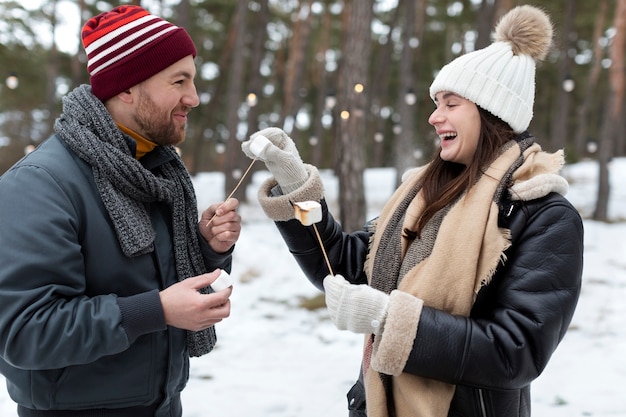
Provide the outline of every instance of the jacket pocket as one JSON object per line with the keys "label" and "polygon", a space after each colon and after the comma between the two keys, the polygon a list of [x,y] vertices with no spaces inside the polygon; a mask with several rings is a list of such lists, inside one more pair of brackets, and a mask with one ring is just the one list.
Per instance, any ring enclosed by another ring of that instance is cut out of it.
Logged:
{"label": "jacket pocket", "polygon": [[[159,363],[155,360],[157,355],[154,350],[155,344],[155,334],[139,338],[128,350],[117,354],[104,357],[92,363],[68,367],[64,369],[60,377],[56,382],[51,400],[54,408],[94,408],[111,406],[120,407],[128,407],[152,404],[159,396],[157,380],[163,376],[164,369],[159,369]],[[162,357],[161,363],[168,363]]]}

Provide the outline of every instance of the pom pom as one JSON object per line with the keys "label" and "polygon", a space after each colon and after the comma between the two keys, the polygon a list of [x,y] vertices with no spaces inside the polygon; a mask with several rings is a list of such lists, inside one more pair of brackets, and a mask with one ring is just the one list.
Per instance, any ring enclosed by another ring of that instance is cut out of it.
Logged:
{"label": "pom pom", "polygon": [[534,61],[539,62],[546,58],[551,46],[553,34],[553,28],[549,17],[541,10],[533,6],[525,5],[514,8],[504,15],[498,23],[495,29],[495,41],[502,42],[510,42],[514,55],[526,55],[531,57]]}

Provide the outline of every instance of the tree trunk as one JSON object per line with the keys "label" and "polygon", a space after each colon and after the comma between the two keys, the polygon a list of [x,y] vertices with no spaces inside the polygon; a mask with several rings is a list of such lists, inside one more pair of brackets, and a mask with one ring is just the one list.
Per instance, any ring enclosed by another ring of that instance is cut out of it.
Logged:
{"label": "tree trunk", "polygon": [[[264,54],[264,44],[267,38],[267,33],[266,28],[270,14],[268,4],[268,0],[258,0],[259,9],[255,17],[251,20],[255,25],[250,27],[254,34],[252,38],[251,52],[249,81],[247,95],[251,94],[255,97],[249,97],[247,104],[248,105],[247,120],[247,130],[246,139],[255,132],[259,130],[259,125],[258,121],[259,109],[258,100],[262,98],[263,80],[260,71],[261,62]],[[252,181],[252,173],[260,169],[265,169],[265,165],[257,161],[248,174],[242,181],[240,187],[242,191],[238,194],[239,202],[248,202],[245,190]]]}
{"label": "tree trunk", "polygon": [[[261,64],[264,54],[264,45],[267,38],[267,32],[266,28],[269,20],[270,14],[268,0],[258,0],[259,10],[251,21],[255,23],[251,28],[253,32],[251,51],[250,68],[252,69],[249,75],[248,89],[247,94],[253,94],[256,100],[260,99],[262,95],[263,85],[263,79],[260,70]],[[247,114],[248,128],[248,137],[259,129],[258,122],[259,108],[256,101],[248,100],[249,109]]]}
{"label": "tree trunk", "polygon": [[571,89],[569,92],[564,83],[567,78],[571,79],[571,73],[572,59],[569,55],[569,51],[571,47],[571,42],[575,9],[575,0],[567,0],[566,10],[559,56],[560,60],[556,91],[557,101],[553,115],[551,138],[551,144],[554,150],[559,149],[563,149],[567,145],[568,131],[567,126],[570,103],[571,103]]}
{"label": "tree trunk", "polygon": [[[86,61],[86,59],[82,43],[82,39],[81,35],[83,23],[81,19],[81,24],[78,29],[76,40],[77,40],[77,53],[72,56],[71,61],[71,74],[72,84],[71,89],[75,88],[84,82],[88,82],[83,78],[86,71],[82,62],[80,58],[84,56]],[[86,6],[84,0],[78,0],[79,16],[85,16],[86,12]]]}
{"label": "tree trunk", "polygon": [[608,107],[605,116],[599,148],[598,160],[599,164],[598,191],[596,207],[592,219],[599,221],[608,221],[608,206],[610,191],[609,163],[615,152],[616,135],[619,131],[617,127],[620,123],[620,117],[622,113],[625,85],[624,62],[624,49],[626,45],[626,0],[617,0],[613,25],[615,33],[609,52],[611,60],[611,66],[609,70],[609,77],[610,93],[608,97]]}
{"label": "tree trunk", "polygon": [[493,28],[498,0],[492,1],[482,0],[477,16],[477,36],[475,46],[475,50],[484,48],[490,45],[492,41],[491,36]]}
{"label": "tree trunk", "polygon": [[55,34],[57,26],[57,1],[55,0],[49,3],[50,14],[48,17],[50,21],[51,29],[53,37],[46,70],[47,77],[46,90],[46,96],[45,100],[48,113],[47,131],[44,135],[46,138],[53,130],[55,121],[59,112],[56,100],[56,82],[59,70],[59,53],[56,44]]}
{"label": "tree trunk", "polygon": [[[215,89],[212,94],[212,100],[201,110],[203,114],[210,115],[217,113],[218,107],[224,105],[220,98],[228,94],[224,91],[230,85],[223,79],[229,76],[230,72],[230,65],[234,60],[232,57],[237,39],[237,12],[236,10],[229,24],[230,28],[226,43],[222,49],[222,53],[218,61],[219,73],[218,78],[214,81]],[[204,146],[205,142],[202,134],[200,134],[191,146],[192,150],[189,160],[188,168],[192,175],[196,174],[201,170],[205,169],[203,156],[204,154]]]}
{"label": "tree trunk", "polygon": [[400,116],[399,125],[399,129],[394,137],[394,163],[396,170],[396,185],[400,184],[402,175],[410,168],[415,166],[415,159],[414,155],[415,147],[414,141],[415,127],[415,110],[417,103],[415,99],[405,97],[411,93],[415,94],[413,86],[417,77],[414,73],[413,64],[413,59],[416,52],[417,48],[411,47],[411,41],[415,36],[416,0],[404,0],[399,3],[399,8],[403,6],[404,13],[403,14],[404,21],[402,33],[402,51],[399,66],[399,73],[401,89],[398,94],[396,107]]}
{"label": "tree trunk", "polygon": [[[372,110],[377,111],[376,117],[372,117],[371,126],[369,130],[373,134],[374,140],[371,166],[378,167],[384,164],[385,145],[384,141],[385,137],[386,125],[388,121],[388,117],[384,118],[381,113],[382,108],[391,106],[390,92],[391,94],[390,80],[392,56],[394,52],[395,45],[392,39],[388,39],[386,44],[380,46],[376,52],[374,61],[374,73],[373,80],[377,80],[372,85],[370,89],[370,98],[372,105]],[[397,7],[394,11],[392,20],[389,24],[391,32],[398,27],[401,13],[401,7]]]}
{"label": "tree trunk", "polygon": [[[317,96],[313,113],[313,136],[309,139],[309,144],[311,148],[311,156],[310,163],[319,168],[322,157],[322,151],[325,147],[325,129],[321,118],[332,111],[326,108],[326,97],[330,92],[330,82],[327,70],[326,52],[330,47],[330,37],[332,17],[328,1],[324,4],[324,13],[322,17],[320,30],[321,32],[320,39],[316,54],[320,59],[315,60],[316,64],[316,70],[313,74],[313,82],[317,90]],[[325,58],[321,59],[322,55]]]}
{"label": "tree trunk", "polygon": [[496,11],[494,17],[494,24],[505,14],[509,11],[514,7],[514,0],[494,0],[494,3],[496,7]]}
{"label": "tree trunk", "polygon": [[311,11],[311,4],[312,0],[304,0],[300,6],[298,17],[293,28],[293,33],[290,46],[284,81],[284,100],[280,123],[288,134],[290,134],[294,140],[297,140],[297,133],[293,128],[296,116],[302,103],[303,79],[303,74],[305,70],[305,64],[306,54],[309,44],[311,32],[311,22],[313,14]]}
{"label": "tree trunk", "polygon": [[[338,136],[336,141],[338,148],[336,170],[339,181],[340,221],[345,232],[352,232],[364,228],[366,210],[363,183],[364,164],[363,151],[366,128],[367,98],[369,85],[368,74],[368,65],[371,53],[371,34],[370,30],[373,12],[373,0],[353,0],[345,2],[344,17],[346,37],[342,48],[344,52],[340,66],[338,108],[340,117],[337,123]],[[361,90],[358,85],[366,88]]]}
{"label": "tree trunk", "polygon": [[238,111],[242,103],[245,74],[244,49],[247,25],[246,18],[248,7],[248,0],[238,0],[235,15],[235,33],[234,52],[231,56],[232,60],[229,70],[226,95],[227,99],[226,106],[226,126],[229,134],[226,146],[226,157],[224,171],[225,180],[224,185],[225,199],[233,192],[233,197],[243,200],[245,196],[245,190],[240,188],[234,190],[250,161],[246,157],[244,161],[240,146],[241,142],[237,136],[239,121]]}
{"label": "tree trunk", "polygon": [[593,55],[591,67],[581,102],[577,110],[577,115],[578,125],[576,130],[575,143],[576,152],[579,157],[587,153],[587,138],[589,111],[589,105],[596,89],[602,69],[603,51],[602,45],[600,41],[601,36],[603,36],[604,28],[608,6],[608,0],[601,0],[599,6],[598,14],[596,18],[591,42],[593,46]]}

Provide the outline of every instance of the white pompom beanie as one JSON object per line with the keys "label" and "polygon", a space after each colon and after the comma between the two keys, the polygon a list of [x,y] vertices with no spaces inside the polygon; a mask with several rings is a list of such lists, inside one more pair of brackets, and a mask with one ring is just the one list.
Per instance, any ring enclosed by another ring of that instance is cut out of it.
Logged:
{"label": "white pompom beanie", "polygon": [[464,97],[508,123],[517,134],[527,129],[533,116],[533,108],[535,92],[535,74],[536,64],[544,59],[549,51],[552,41],[553,29],[549,18],[541,9],[526,5],[514,8],[502,17],[495,29],[494,43],[485,48],[462,55],[446,65],[440,70],[430,87],[430,95],[433,100],[438,92],[449,91]]}

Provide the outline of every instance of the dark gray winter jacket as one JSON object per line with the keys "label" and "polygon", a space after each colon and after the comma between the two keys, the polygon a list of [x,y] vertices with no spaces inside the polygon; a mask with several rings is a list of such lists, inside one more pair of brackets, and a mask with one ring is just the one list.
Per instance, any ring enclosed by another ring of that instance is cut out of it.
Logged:
{"label": "dark gray winter jacket", "polygon": [[[133,416],[181,416],[180,393],[188,380],[188,355],[186,345],[186,331],[166,326],[158,292],[177,281],[173,255],[170,208],[164,203],[152,203],[146,207],[156,235],[153,253],[130,258],[123,254],[95,184],[90,166],[67,149],[54,135],[0,178],[0,372],[6,377],[10,396],[21,406],[21,415],[69,415],[45,410],[121,409]],[[214,253],[204,239],[200,239],[207,268],[230,270],[231,255]],[[165,162],[158,148],[142,158],[142,165],[151,170]],[[97,416],[109,416],[102,410]],[[96,414],[82,413],[82,417]]]}

